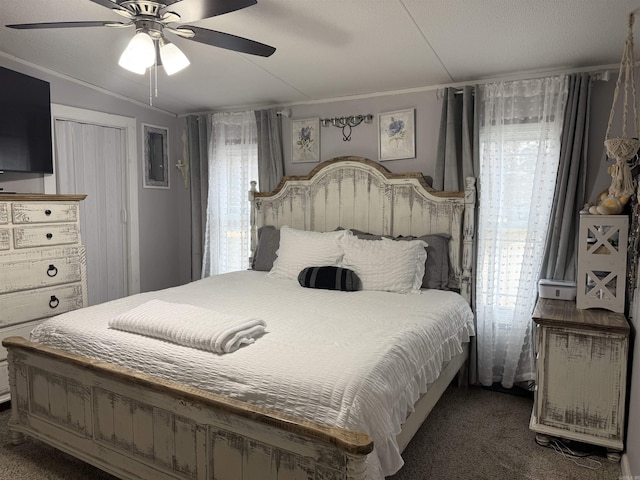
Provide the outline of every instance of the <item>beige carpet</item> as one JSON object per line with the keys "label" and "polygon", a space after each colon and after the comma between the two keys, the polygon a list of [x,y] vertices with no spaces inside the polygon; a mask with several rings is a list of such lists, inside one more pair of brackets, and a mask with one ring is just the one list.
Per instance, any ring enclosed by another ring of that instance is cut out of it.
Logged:
{"label": "beige carpet", "polygon": [[[618,480],[621,474],[619,464],[610,462],[603,456],[576,459],[597,469],[591,470],[577,465],[554,450],[538,446],[528,426],[532,403],[530,398],[499,393],[478,388],[461,389],[450,387],[404,453],[405,467],[391,479],[396,480],[603,480]],[[9,410],[0,412],[0,480],[115,480],[112,476],[58,451],[36,440],[29,439],[19,446],[10,445],[7,425]]]}

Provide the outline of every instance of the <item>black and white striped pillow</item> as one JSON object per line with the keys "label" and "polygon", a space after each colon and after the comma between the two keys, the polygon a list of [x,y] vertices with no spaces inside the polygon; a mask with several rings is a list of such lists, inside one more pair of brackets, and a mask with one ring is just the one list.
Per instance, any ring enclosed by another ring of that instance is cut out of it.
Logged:
{"label": "black and white striped pillow", "polygon": [[361,289],[361,283],[359,278],[354,271],[344,268],[333,266],[319,266],[317,267],[308,267],[303,269],[298,276],[298,280],[301,286],[311,288],[346,291],[355,291]]}

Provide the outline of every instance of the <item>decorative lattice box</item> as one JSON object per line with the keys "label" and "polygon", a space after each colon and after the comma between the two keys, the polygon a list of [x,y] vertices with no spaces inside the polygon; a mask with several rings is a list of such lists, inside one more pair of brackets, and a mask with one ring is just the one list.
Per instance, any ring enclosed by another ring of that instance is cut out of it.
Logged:
{"label": "decorative lattice box", "polygon": [[626,261],[628,238],[629,218],[625,215],[580,215],[577,291],[576,306],[581,309],[594,308],[601,308],[620,313],[624,312],[626,277]]}

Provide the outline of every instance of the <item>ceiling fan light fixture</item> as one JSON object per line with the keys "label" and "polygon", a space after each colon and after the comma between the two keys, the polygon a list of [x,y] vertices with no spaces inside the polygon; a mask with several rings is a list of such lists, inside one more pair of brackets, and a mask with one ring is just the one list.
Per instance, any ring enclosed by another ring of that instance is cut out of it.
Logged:
{"label": "ceiling fan light fixture", "polygon": [[188,66],[190,62],[184,53],[174,44],[163,38],[160,41],[160,55],[162,64],[168,76],[180,71]]}
{"label": "ceiling fan light fixture", "polygon": [[153,39],[146,32],[140,31],[132,38],[119,60],[119,65],[128,70],[138,74],[144,74],[146,68],[152,66],[155,61],[155,48]]}
{"label": "ceiling fan light fixture", "polygon": [[144,67],[138,63],[131,60],[129,56],[128,57],[125,50],[120,57],[118,64],[123,68],[131,72],[139,75],[143,75],[146,71],[146,67]]}

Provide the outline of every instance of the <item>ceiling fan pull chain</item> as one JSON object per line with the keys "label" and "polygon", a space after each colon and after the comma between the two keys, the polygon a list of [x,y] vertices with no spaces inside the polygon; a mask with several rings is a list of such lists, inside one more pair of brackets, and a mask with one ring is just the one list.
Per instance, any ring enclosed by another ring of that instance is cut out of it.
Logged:
{"label": "ceiling fan pull chain", "polygon": [[152,84],[152,76],[151,69],[149,69],[149,105],[152,106],[153,106]]}
{"label": "ceiling fan pull chain", "polygon": [[158,72],[157,59],[154,66],[155,84],[155,96],[157,99],[158,95]]}

